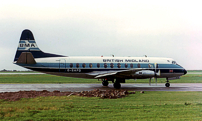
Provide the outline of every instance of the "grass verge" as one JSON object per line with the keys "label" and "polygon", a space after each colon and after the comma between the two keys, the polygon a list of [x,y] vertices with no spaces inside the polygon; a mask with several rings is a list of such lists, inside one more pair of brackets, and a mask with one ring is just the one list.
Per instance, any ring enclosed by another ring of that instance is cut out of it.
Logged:
{"label": "grass verge", "polygon": [[15,102],[11,102],[0,100],[0,116],[1,120],[201,120],[202,116],[202,92],[162,92],[145,92],[143,95],[138,92],[127,97],[119,99],[102,99],[94,97],[92,98],[75,96],[65,97],[67,96],[57,97],[39,97],[31,99],[24,99]]}
{"label": "grass verge", "polygon": [[[20,75],[0,75],[0,83],[101,83],[101,81],[99,81],[96,79],[87,79],[77,78],[65,77],[50,75],[46,74],[32,75],[22,75],[18,74]],[[181,79],[174,80],[170,80],[171,83],[202,83],[202,74],[189,74],[182,76]],[[132,79],[128,80],[125,81],[128,83],[148,83],[149,81],[149,79],[137,79],[136,81]],[[163,79],[158,79],[158,83],[165,83],[166,79],[162,78]],[[154,81],[151,82],[155,83]]]}

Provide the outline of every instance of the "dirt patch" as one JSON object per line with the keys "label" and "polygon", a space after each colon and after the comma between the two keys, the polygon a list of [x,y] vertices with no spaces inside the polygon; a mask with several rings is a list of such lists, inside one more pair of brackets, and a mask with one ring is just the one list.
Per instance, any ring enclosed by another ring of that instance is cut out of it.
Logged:
{"label": "dirt patch", "polygon": [[73,92],[62,92],[55,90],[57,91],[50,92],[46,90],[40,91],[27,91],[11,92],[6,92],[0,93],[0,99],[2,99],[10,101],[16,101],[21,99],[22,98],[33,98],[43,96],[41,97],[52,96],[68,96],[75,95],[87,97],[99,97],[104,99],[105,98],[113,99],[120,98],[127,96],[129,94],[135,94],[135,92],[129,92],[126,90],[104,90],[94,89],[96,90],[89,91]]}
{"label": "dirt patch", "polygon": [[83,91],[78,93],[80,94],[76,94],[80,96],[94,97],[107,98],[111,99],[120,98],[124,97],[129,94],[135,94],[135,92],[129,92],[126,90],[104,90],[94,89],[96,90],[88,91]]}

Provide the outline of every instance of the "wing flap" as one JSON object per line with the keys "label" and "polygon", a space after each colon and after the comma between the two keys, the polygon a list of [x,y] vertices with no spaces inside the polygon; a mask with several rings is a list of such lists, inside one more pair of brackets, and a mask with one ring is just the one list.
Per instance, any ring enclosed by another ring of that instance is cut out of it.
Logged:
{"label": "wing flap", "polygon": [[111,76],[117,74],[117,72],[113,72],[115,73],[108,73],[99,75],[93,78],[100,78],[108,76]]}
{"label": "wing flap", "polygon": [[131,69],[125,70],[111,71],[98,71],[90,73],[87,74],[95,77],[93,78],[106,78],[110,76],[115,76],[113,77],[119,76],[123,76],[130,75],[138,71],[144,70],[146,69],[140,68],[138,69]]}

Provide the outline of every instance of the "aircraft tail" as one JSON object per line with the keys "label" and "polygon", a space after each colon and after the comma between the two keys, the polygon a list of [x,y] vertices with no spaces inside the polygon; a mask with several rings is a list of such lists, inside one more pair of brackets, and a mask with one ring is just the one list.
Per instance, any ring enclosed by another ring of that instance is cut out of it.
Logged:
{"label": "aircraft tail", "polygon": [[[18,47],[16,53],[14,60],[14,62],[20,62],[23,60],[19,58],[25,57],[28,58],[26,57],[32,58],[33,61],[34,58],[38,58],[53,57],[65,57],[65,56],[53,54],[48,53],[44,53],[44,52],[40,50],[36,43],[33,35],[31,31],[27,29],[23,31],[21,35]],[[20,59],[19,61],[17,60]]]}

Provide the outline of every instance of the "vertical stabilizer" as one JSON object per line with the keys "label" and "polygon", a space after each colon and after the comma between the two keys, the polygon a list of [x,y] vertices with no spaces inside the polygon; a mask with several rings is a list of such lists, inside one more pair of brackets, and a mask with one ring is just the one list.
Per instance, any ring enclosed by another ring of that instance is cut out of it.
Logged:
{"label": "vertical stabilizer", "polygon": [[14,60],[15,63],[19,58],[22,52],[30,52],[33,56],[34,58],[38,58],[53,57],[65,57],[61,55],[52,54],[48,53],[43,53],[45,52],[41,51],[37,45],[33,35],[31,31],[27,29],[22,32],[18,46]]}
{"label": "vertical stabilizer", "polygon": [[19,43],[17,50],[22,51],[41,51],[38,47],[36,43],[33,35],[31,31],[29,30],[24,30],[22,33]]}

